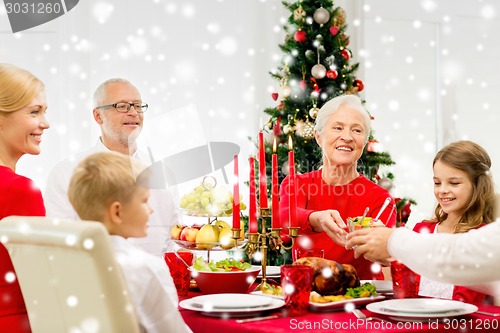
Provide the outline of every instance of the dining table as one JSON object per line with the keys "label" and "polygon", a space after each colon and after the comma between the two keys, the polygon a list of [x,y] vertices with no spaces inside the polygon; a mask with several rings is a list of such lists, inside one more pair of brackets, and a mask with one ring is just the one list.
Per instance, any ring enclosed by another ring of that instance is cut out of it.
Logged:
{"label": "dining table", "polygon": [[[194,333],[224,333],[228,332],[247,333],[256,333],[307,332],[354,332],[363,333],[392,332],[454,332],[458,333],[469,332],[500,332],[500,307],[492,304],[476,304],[480,311],[485,311],[491,314],[483,314],[476,312],[465,315],[442,318],[421,318],[417,321],[401,321],[368,311],[365,304],[355,306],[367,317],[383,318],[383,321],[357,318],[352,311],[352,307],[347,306],[325,311],[308,310],[305,314],[294,317],[286,316],[286,307],[253,314],[247,318],[233,318],[226,315],[211,315],[198,311],[189,310],[179,307],[180,312],[186,323]],[[187,296],[180,297],[180,301],[202,295],[199,291],[190,291]],[[391,294],[385,294],[384,300],[393,298]],[[261,319],[265,317],[270,317],[266,319],[253,321],[243,319]],[[257,285],[252,285],[251,290]]]}

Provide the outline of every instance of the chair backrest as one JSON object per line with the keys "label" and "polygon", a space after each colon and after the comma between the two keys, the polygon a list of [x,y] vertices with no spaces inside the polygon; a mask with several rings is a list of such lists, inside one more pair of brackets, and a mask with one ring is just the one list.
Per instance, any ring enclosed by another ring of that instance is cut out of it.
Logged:
{"label": "chair backrest", "polygon": [[130,299],[120,266],[116,261],[107,230],[101,223],[96,222],[53,219],[42,217],[24,217],[12,216],[0,220],[0,240],[8,250],[15,269],[25,302],[31,327],[33,333],[83,332],[132,333],[140,332],[133,304]]}

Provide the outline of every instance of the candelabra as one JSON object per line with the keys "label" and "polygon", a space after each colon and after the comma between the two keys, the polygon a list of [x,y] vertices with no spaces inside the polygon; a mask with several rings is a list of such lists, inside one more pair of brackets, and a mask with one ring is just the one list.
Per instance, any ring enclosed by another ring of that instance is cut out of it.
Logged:
{"label": "candelabra", "polygon": [[[248,241],[244,249],[250,258],[252,258],[256,252],[260,251],[262,258],[261,257],[262,274],[261,283],[254,290],[261,290],[266,289],[269,285],[267,282],[266,274],[268,250],[268,238],[270,239],[269,244],[273,250],[281,247],[287,250],[291,249],[295,243],[295,239],[298,235],[298,231],[299,227],[289,227],[289,235],[293,241],[289,247],[285,246],[280,235],[281,228],[267,228],[267,219],[270,217],[269,212],[269,208],[260,208],[260,213],[261,231],[256,233],[248,233]],[[241,234],[241,228],[232,228],[233,233],[232,238],[239,239]]]}

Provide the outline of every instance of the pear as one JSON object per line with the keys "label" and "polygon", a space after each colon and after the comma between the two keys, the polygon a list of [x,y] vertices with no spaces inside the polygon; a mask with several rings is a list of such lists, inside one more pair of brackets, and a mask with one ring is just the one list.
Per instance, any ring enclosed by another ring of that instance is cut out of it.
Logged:
{"label": "pear", "polygon": [[196,238],[197,247],[200,249],[205,249],[210,250],[215,246],[218,241],[219,237],[219,227],[215,225],[207,224],[202,226],[197,235]]}
{"label": "pear", "polygon": [[229,249],[233,248],[236,244],[234,239],[232,237],[232,232],[231,228],[223,228],[220,230],[219,237],[219,241],[221,248],[225,249]]}
{"label": "pear", "polygon": [[231,229],[231,226],[226,222],[222,220],[217,220],[215,223],[215,225],[221,228],[221,230],[224,228]]}

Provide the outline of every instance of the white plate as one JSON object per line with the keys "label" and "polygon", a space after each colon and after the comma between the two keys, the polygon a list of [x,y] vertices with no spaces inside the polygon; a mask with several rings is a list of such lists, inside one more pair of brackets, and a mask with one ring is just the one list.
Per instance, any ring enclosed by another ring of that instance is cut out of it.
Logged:
{"label": "white plate", "polygon": [[213,294],[205,295],[194,297],[190,299],[190,304],[195,307],[199,309],[215,309],[219,310],[234,309],[238,309],[257,308],[270,305],[273,302],[269,298],[246,294],[240,294],[229,293],[225,294]]}
{"label": "white plate", "polygon": [[[266,277],[270,277],[279,278],[280,276],[281,266],[266,266]],[[261,271],[257,277],[260,278],[262,277],[262,273]],[[261,266],[253,266],[253,268],[261,268]]]}
{"label": "white plate", "polygon": [[393,288],[392,281],[390,280],[360,280],[360,284],[362,285],[365,283],[370,283],[376,286],[376,290],[379,293],[386,293],[393,292]]}
{"label": "white plate", "polygon": [[[254,316],[255,313],[262,312],[279,308],[284,306],[284,300],[254,295],[246,295],[248,296],[252,296],[256,298],[265,298],[271,302],[267,305],[258,307],[246,308],[220,309],[216,309],[200,308],[196,306],[193,306],[192,299],[187,299],[180,302],[179,305],[182,308],[190,310],[197,311],[205,315],[210,316],[221,317],[225,318],[230,317],[243,317]],[[219,296],[222,294],[217,294],[215,296]],[[240,296],[245,294],[237,294]]]}
{"label": "white plate", "polygon": [[310,309],[314,311],[322,311],[336,309],[343,309],[347,305],[351,306],[350,304],[354,305],[354,307],[378,301],[385,299],[385,296],[373,296],[371,297],[356,298],[340,301],[325,303],[321,303],[309,302]]}
{"label": "white plate", "polygon": [[[404,321],[411,321],[426,320],[430,318],[443,318],[460,316],[472,313],[478,310],[478,307],[474,305],[457,301],[451,301],[454,302],[460,303],[460,307],[452,310],[444,311],[440,311],[435,309],[428,312],[405,312],[392,310],[389,308],[394,308],[394,302],[400,300],[388,300],[369,304],[365,307],[372,312],[388,316],[392,319]],[[434,299],[416,299],[422,302]]]}
{"label": "white plate", "polygon": [[250,294],[262,296],[269,297],[277,299],[281,299],[285,298],[281,295],[267,294],[266,294],[259,290],[260,291],[254,291],[250,293]]}
{"label": "white plate", "polygon": [[395,299],[385,304],[385,309],[397,312],[414,313],[423,313],[427,314],[432,313],[438,313],[461,310],[463,307],[464,303],[459,301],[443,299],[421,298],[410,298],[406,299]]}

